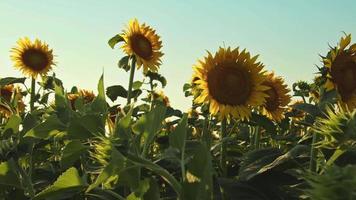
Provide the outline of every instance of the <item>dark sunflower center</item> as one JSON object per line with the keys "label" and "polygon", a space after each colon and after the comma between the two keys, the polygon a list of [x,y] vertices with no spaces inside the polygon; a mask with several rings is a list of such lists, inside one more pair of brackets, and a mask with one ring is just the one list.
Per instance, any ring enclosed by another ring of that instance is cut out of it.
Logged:
{"label": "dark sunflower center", "polygon": [[29,49],[25,51],[24,52],[22,55],[22,60],[25,65],[29,68],[34,71],[41,71],[46,68],[49,64],[49,62],[48,57],[46,53],[40,50],[36,49]]}
{"label": "dark sunflower center", "polygon": [[265,108],[270,111],[276,110],[279,106],[279,97],[277,92],[274,88],[270,86],[271,88],[266,91],[266,93],[268,96],[266,99]]}
{"label": "dark sunflower center", "polygon": [[224,63],[226,64],[219,65],[209,71],[207,79],[209,92],[214,99],[220,103],[233,106],[245,104],[249,97],[252,89],[251,80],[248,71],[245,71],[236,67],[237,63],[232,63],[228,64]]}
{"label": "dark sunflower center", "polygon": [[150,59],[153,55],[153,51],[151,42],[144,36],[140,34],[136,34],[132,36],[131,37],[131,42],[133,51],[139,56],[146,60]]}
{"label": "dark sunflower center", "polygon": [[356,55],[351,54],[349,53],[343,52],[337,56],[331,67],[331,75],[333,80],[336,84],[341,97],[344,101],[349,99],[356,90]]}

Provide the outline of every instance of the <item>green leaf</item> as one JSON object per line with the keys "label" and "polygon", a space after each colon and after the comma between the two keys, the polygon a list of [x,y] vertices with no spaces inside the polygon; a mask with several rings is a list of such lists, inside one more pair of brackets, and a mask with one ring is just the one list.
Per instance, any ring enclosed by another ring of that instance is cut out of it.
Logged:
{"label": "green leaf", "polygon": [[102,120],[102,116],[99,114],[88,114],[90,115],[72,117],[73,118],[70,123],[67,132],[68,136],[72,139],[87,139],[99,133],[100,133],[104,134],[105,130],[104,123]]}
{"label": "green leaf", "polygon": [[0,79],[0,87],[2,87],[9,84],[21,83],[24,84],[24,83],[26,79],[27,78],[17,78],[11,77],[8,77]]}
{"label": "green leaf", "polygon": [[183,117],[179,123],[176,128],[173,132],[169,134],[169,143],[172,147],[176,148],[182,152],[184,152],[184,150],[183,148],[185,145],[187,130],[187,114],[184,114]]}
{"label": "green leaf", "polygon": [[150,81],[159,81],[161,83],[162,87],[165,87],[167,83],[167,81],[164,76],[163,76],[158,73],[149,71],[144,75],[150,78]]}
{"label": "green leaf", "polygon": [[118,67],[124,69],[125,71],[129,71],[130,69],[129,61],[130,57],[131,56],[125,56],[121,58],[118,63]]}
{"label": "green leaf", "polygon": [[143,199],[152,200],[156,200],[160,199],[160,190],[159,186],[155,180],[156,179],[150,178],[149,181],[149,187],[148,191],[146,191],[145,195],[144,193]]}
{"label": "green leaf", "polygon": [[210,152],[206,145],[200,142],[193,150],[193,157],[187,165],[186,174],[183,186],[184,199],[190,200],[201,199],[212,199],[213,195],[213,184],[212,175],[213,177],[212,171],[213,173],[212,163],[211,159]]}
{"label": "green leaf", "polygon": [[34,200],[47,199],[64,199],[72,197],[72,196],[81,191],[84,187],[85,186],[76,168],[72,167],[65,171],[62,175],[58,177],[56,181],[50,186],[36,195],[33,199]]}
{"label": "green leaf", "polygon": [[153,140],[156,135],[156,134],[161,127],[162,125],[162,121],[163,121],[165,117],[166,107],[162,105],[157,105],[153,110],[140,117],[137,122],[133,125],[133,130],[136,134],[140,134],[142,137],[141,136],[141,141],[143,141],[143,146],[142,155],[146,155],[148,150],[148,148],[153,141]]}
{"label": "green leaf", "polygon": [[47,139],[60,133],[64,131],[66,127],[57,117],[56,115],[51,115],[47,120],[36,126],[27,132],[24,137],[32,137],[42,139]]}
{"label": "green leaf", "polygon": [[127,98],[127,91],[123,86],[119,85],[113,85],[115,86],[111,86],[106,89],[106,93],[109,98],[113,101],[115,101],[118,97]]}
{"label": "green leaf", "polygon": [[266,149],[261,149],[252,151],[245,154],[242,159],[241,166],[239,172],[239,178],[242,180],[248,180],[254,177],[261,168],[273,162],[277,157],[281,155],[281,151],[279,149],[273,148],[270,148]]}
{"label": "green leaf", "polygon": [[274,123],[269,119],[266,117],[265,116],[254,113],[252,113],[251,121],[257,124],[253,124],[259,126],[260,126],[264,128],[270,135],[275,135],[276,133],[276,127]]}
{"label": "green leaf", "polygon": [[[91,107],[94,112],[101,113],[103,114],[107,112],[107,105],[105,93],[104,84],[104,77],[103,74],[99,80],[97,88],[98,90],[98,95],[94,100],[91,105]],[[106,119],[106,116],[103,116],[103,121],[105,117]]]}
{"label": "green leaf", "polygon": [[[19,128],[21,121],[22,123],[21,117],[20,117],[17,115],[11,115],[11,116],[5,126],[3,132],[3,134],[7,132],[8,133],[10,133],[12,135],[19,132]],[[2,135],[4,137],[8,135]]]}
{"label": "green leaf", "polygon": [[0,185],[4,185],[11,186],[19,188],[21,188],[21,184],[14,170],[15,169],[14,165],[13,160],[11,160],[9,161],[0,163]]}
{"label": "green leaf", "polygon": [[109,46],[113,49],[117,43],[125,41],[123,37],[119,34],[117,34],[108,41]]}
{"label": "green leaf", "polygon": [[180,183],[175,179],[175,177],[170,174],[167,170],[156,164],[148,160],[132,154],[130,152],[128,155],[128,158],[138,166],[139,166],[143,167],[152,171],[163,178],[173,189],[177,194],[179,199],[180,198],[182,197],[182,187]]}
{"label": "green leaf", "polygon": [[133,109],[131,108],[128,113],[117,122],[115,129],[114,134],[120,138],[125,139],[129,139],[131,135],[131,125],[132,121],[131,116],[132,118],[132,113]]}
{"label": "green leaf", "polygon": [[323,116],[323,115],[319,107],[318,106],[306,103],[300,103],[302,104],[298,104],[294,106],[295,109],[303,111],[313,116],[314,117],[319,117]]}
{"label": "green leaf", "polygon": [[78,140],[73,140],[70,142],[64,147],[61,159],[61,165],[63,169],[65,169],[69,167],[76,161],[79,159],[80,155],[84,153],[89,148],[84,145]]}
{"label": "green leaf", "polygon": [[133,82],[132,88],[134,89],[132,90],[136,90],[140,89],[143,84],[143,82],[141,81],[137,81]]}
{"label": "green leaf", "polygon": [[127,200],[143,200],[143,197],[145,193],[149,190],[150,186],[149,179],[145,179],[141,181],[140,180],[138,188],[132,193],[127,197]]}
{"label": "green leaf", "polygon": [[124,169],[124,167],[126,159],[120,152],[114,149],[113,149],[111,157],[112,158],[110,162],[103,170],[99,175],[95,181],[95,182],[90,185],[87,189],[86,192],[88,192],[99,186],[101,184],[119,177],[119,175],[120,171]]}

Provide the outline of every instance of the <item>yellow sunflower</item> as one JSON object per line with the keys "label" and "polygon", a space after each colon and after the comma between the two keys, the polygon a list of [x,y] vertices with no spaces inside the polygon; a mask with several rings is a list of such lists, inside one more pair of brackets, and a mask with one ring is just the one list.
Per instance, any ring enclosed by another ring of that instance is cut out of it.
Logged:
{"label": "yellow sunflower", "polygon": [[269,118],[278,122],[280,122],[284,117],[284,113],[286,110],[287,105],[290,103],[291,97],[288,93],[291,91],[287,89],[287,85],[284,82],[283,78],[279,77],[276,77],[273,72],[267,75],[267,79],[265,80],[263,84],[271,88],[265,91],[265,92],[268,96],[265,103],[262,107],[262,114],[263,114]]}
{"label": "yellow sunflower", "polygon": [[3,104],[0,102],[0,115],[2,115],[6,117],[7,118],[12,115],[12,111],[11,110],[7,105]]}
{"label": "yellow sunflower", "polygon": [[221,118],[228,118],[232,116],[239,119],[248,119],[251,115],[251,109],[263,104],[267,95],[265,92],[269,87],[262,84],[265,80],[264,72],[262,72],[263,66],[260,62],[256,62],[258,56],[251,57],[250,53],[245,50],[241,51],[237,48],[232,50],[230,48],[220,48],[214,56],[209,51],[207,56],[202,60],[199,60],[197,64],[193,68],[195,73],[192,77],[198,77],[194,83],[199,90],[200,94],[193,100],[197,103],[210,103],[209,110],[212,115],[219,113]]}
{"label": "yellow sunflower", "polygon": [[149,70],[156,72],[161,64],[161,58],[163,54],[160,50],[162,46],[162,42],[160,40],[160,36],[157,35],[153,29],[145,24],[139,24],[138,19],[134,19],[130,21],[128,26],[126,30],[124,30],[122,36],[125,42],[121,47],[127,55],[134,55],[136,58],[137,66],[138,70],[142,65],[145,73]]}
{"label": "yellow sunflower", "polygon": [[75,110],[75,101],[80,97],[82,97],[85,105],[86,104],[91,103],[95,98],[95,94],[91,91],[82,89],[77,93],[72,93],[67,96],[69,101],[71,105],[73,110]]}
{"label": "yellow sunflower", "polygon": [[[323,59],[324,65],[328,68],[327,80],[325,86],[328,90],[335,89],[338,93],[340,97],[340,103],[342,107],[347,107],[351,110],[356,108],[356,43],[350,46],[351,38],[351,34],[342,37],[337,47],[331,49],[327,56]],[[349,48],[345,47],[349,46]]]}
{"label": "yellow sunflower", "polygon": [[11,53],[12,51],[11,59],[13,60],[15,68],[19,69],[24,75],[29,76],[36,78],[38,74],[44,75],[51,70],[53,65],[54,65],[52,49],[49,49],[47,44],[37,39],[33,43],[29,38],[25,37],[18,40],[16,47],[12,48]]}

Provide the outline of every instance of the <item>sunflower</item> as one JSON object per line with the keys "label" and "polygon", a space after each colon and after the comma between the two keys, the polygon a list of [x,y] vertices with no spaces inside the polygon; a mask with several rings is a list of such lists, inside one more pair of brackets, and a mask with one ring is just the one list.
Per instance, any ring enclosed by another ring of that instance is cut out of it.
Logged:
{"label": "sunflower", "polygon": [[29,38],[25,37],[18,40],[17,47],[12,48],[11,53],[12,51],[11,59],[13,60],[15,68],[19,69],[24,75],[29,76],[36,78],[38,74],[39,75],[43,75],[50,71],[55,64],[53,60],[53,56],[52,49],[49,49],[47,44],[37,39],[33,43]]}
{"label": "sunflower", "polygon": [[267,79],[265,80],[263,84],[271,88],[265,91],[265,92],[268,96],[265,103],[262,107],[262,113],[268,117],[269,118],[278,122],[280,122],[284,117],[284,113],[287,109],[286,106],[290,103],[291,97],[288,93],[291,91],[287,89],[287,85],[284,82],[283,78],[279,77],[276,77],[273,72],[267,75]]}
{"label": "sunflower", "polygon": [[75,101],[80,97],[82,97],[85,105],[86,104],[91,103],[95,98],[95,96],[93,92],[91,91],[82,89],[77,93],[72,93],[67,96],[69,101],[71,105],[73,110],[77,109],[75,107]]}
{"label": "sunflower", "polygon": [[0,115],[2,115],[6,117],[6,118],[10,116],[11,116],[12,112],[10,108],[4,104],[0,103]]}
{"label": "sunflower", "polygon": [[[327,80],[325,86],[328,90],[335,89],[338,93],[340,97],[340,102],[341,106],[346,107],[352,109],[356,108],[356,43],[349,46],[351,41],[351,34],[342,37],[338,45],[334,48],[330,50],[327,56],[323,58],[324,65],[327,69]],[[345,47],[350,46],[347,48]]]}
{"label": "sunflower", "polygon": [[149,93],[148,98],[154,100],[152,101],[157,101],[162,102],[165,106],[169,107],[170,106],[170,102],[168,97],[165,95],[163,91],[153,91],[153,99],[152,97],[152,93]]}
{"label": "sunflower", "polygon": [[121,47],[125,53],[129,55],[134,55],[136,58],[137,66],[138,70],[142,65],[145,73],[149,70],[153,71],[157,71],[161,62],[160,58],[164,55],[160,50],[162,46],[162,41],[161,43],[160,38],[151,27],[144,24],[139,24],[138,19],[134,19],[129,22],[127,29],[123,31],[123,34],[121,35],[125,42]]}
{"label": "sunflower", "polygon": [[241,119],[248,119],[251,115],[251,108],[262,105],[268,95],[265,92],[269,87],[262,84],[265,80],[264,72],[262,72],[263,66],[260,62],[256,62],[258,56],[251,57],[249,52],[245,50],[241,51],[237,48],[232,50],[230,48],[220,48],[214,56],[209,51],[207,56],[202,60],[199,60],[197,64],[193,68],[195,73],[192,77],[198,77],[196,81],[194,82],[200,93],[194,100],[197,103],[210,103],[209,110],[212,115],[215,115],[219,113],[221,118],[229,118],[231,116]]}
{"label": "sunflower", "polygon": [[11,100],[12,94],[13,96],[14,89],[14,85],[10,84],[8,85],[6,85],[0,88],[0,97],[1,97],[6,101],[9,103]]}

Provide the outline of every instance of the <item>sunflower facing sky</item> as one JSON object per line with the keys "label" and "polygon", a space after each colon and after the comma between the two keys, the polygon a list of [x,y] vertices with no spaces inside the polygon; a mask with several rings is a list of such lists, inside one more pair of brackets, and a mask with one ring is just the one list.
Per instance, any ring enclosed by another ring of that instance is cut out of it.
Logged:
{"label": "sunflower facing sky", "polygon": [[160,36],[157,35],[153,29],[145,24],[139,24],[138,19],[134,19],[130,21],[128,26],[126,30],[124,30],[122,36],[125,42],[121,47],[125,53],[129,55],[134,55],[136,58],[137,66],[138,70],[142,65],[145,73],[149,70],[156,72],[161,64],[161,58],[163,54],[160,50],[162,46],[162,42],[160,40]]}
{"label": "sunflower facing sky", "polygon": [[[346,106],[350,109],[356,108],[356,43],[351,45],[350,46],[351,38],[351,34],[342,37],[337,47],[331,49],[327,56],[323,60],[324,64],[328,70],[326,85],[327,90],[336,89],[340,97],[340,102],[342,106]],[[349,48],[345,47],[349,46]]]}
{"label": "sunflower facing sky", "polygon": [[291,97],[288,93],[290,92],[282,77],[276,77],[273,72],[267,75],[267,78],[263,84],[271,88],[265,91],[265,92],[268,96],[265,103],[262,107],[262,114],[266,115],[269,118],[278,122],[282,120],[284,117],[284,113],[287,109],[287,105],[290,103]]}
{"label": "sunflower facing sky", "polygon": [[48,45],[37,38],[33,43],[29,38],[25,37],[18,40],[16,47],[12,48],[11,53],[11,59],[13,60],[15,68],[19,69],[24,75],[36,78],[38,74],[39,75],[44,75],[51,70],[53,65],[54,65],[52,49],[49,49]]}
{"label": "sunflower facing sky", "polygon": [[265,99],[268,95],[264,92],[270,88],[262,84],[265,80],[262,63],[256,61],[258,56],[251,57],[250,53],[245,50],[241,51],[237,48],[232,50],[230,48],[220,48],[214,56],[209,51],[207,56],[202,60],[199,60],[197,64],[193,67],[195,74],[192,76],[199,78],[194,82],[200,91],[200,95],[195,100],[196,103],[210,103],[209,110],[212,115],[215,115],[219,113],[222,118],[228,118],[231,114],[234,118],[243,119],[249,119],[252,107],[261,106],[265,101]]}

